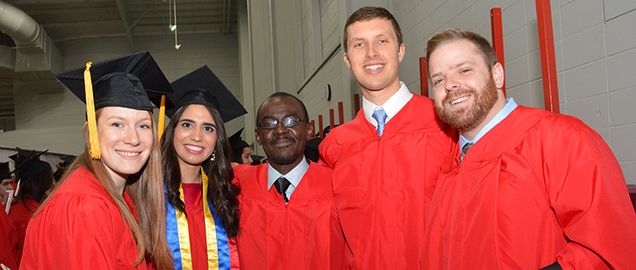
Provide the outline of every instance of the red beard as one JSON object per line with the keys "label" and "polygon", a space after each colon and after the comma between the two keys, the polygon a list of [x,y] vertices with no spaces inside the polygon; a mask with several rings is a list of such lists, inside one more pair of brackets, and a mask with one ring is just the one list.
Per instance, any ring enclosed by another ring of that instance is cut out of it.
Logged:
{"label": "red beard", "polygon": [[[442,106],[436,103],[435,108],[436,112],[440,119],[460,131],[464,131],[471,130],[480,124],[485,118],[498,99],[498,94],[494,80],[491,77],[485,86],[479,93],[473,89],[464,89],[452,92],[447,95],[445,99],[441,102]],[[470,108],[451,111],[450,109],[444,108],[443,104],[448,104],[450,100],[468,94],[474,95],[475,101]]]}

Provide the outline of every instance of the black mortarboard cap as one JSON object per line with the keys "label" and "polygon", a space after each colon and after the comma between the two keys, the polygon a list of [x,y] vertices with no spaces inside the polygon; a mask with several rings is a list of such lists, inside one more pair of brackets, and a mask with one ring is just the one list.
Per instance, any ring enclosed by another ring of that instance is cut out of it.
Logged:
{"label": "black mortarboard cap", "polygon": [[41,160],[39,158],[35,158],[28,161],[24,164],[15,170],[16,178],[20,180],[30,179],[48,171],[51,171],[51,167],[49,163]]}
{"label": "black mortarboard cap", "polygon": [[229,137],[228,140],[232,148],[232,149],[236,149],[240,147],[242,149],[243,144],[244,142],[241,137],[241,136],[243,129],[242,127],[241,129]]}
{"label": "black mortarboard cap", "polygon": [[195,104],[199,104],[214,107],[219,111],[224,122],[228,122],[247,113],[245,109],[229,90],[206,65],[171,83],[174,90],[173,94],[168,94],[168,98],[175,107],[167,109],[167,115],[172,116],[177,109],[186,105]]}
{"label": "black mortarboard cap", "polygon": [[0,162],[0,181],[5,179],[9,179],[12,177],[10,176],[9,163],[7,162]]}
{"label": "black mortarboard cap", "polygon": [[[112,106],[151,111],[153,107],[150,100],[158,104],[160,103],[161,95],[165,93],[171,92],[172,89],[168,81],[155,61],[148,52],[141,52],[119,58],[105,61],[93,64],[90,70],[94,96],[95,110],[105,107]],[[84,78],[85,67],[75,69],[57,75],[58,80],[61,82],[82,101],[86,102]]]}
{"label": "black mortarboard cap", "polygon": [[14,161],[14,167],[16,168],[27,161],[48,151],[48,150],[44,151],[28,150],[17,147],[16,148],[17,153],[10,156],[8,157]]}
{"label": "black mortarboard cap", "polygon": [[38,175],[51,168],[48,163],[39,159],[40,156],[49,150],[41,151],[29,150],[25,150],[17,148],[18,153],[12,156],[15,162],[15,169],[10,173],[15,173],[16,178],[20,180],[30,178]]}

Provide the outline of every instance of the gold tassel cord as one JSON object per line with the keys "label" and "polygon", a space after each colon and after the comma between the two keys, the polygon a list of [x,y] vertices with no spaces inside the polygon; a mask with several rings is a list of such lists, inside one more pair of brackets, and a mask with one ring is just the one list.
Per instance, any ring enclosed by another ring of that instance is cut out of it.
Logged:
{"label": "gold tassel cord", "polygon": [[165,114],[165,110],[166,96],[164,95],[162,95],[159,109],[158,124],[157,128],[158,140],[159,141],[161,140],[164,130]]}
{"label": "gold tassel cord", "polygon": [[92,81],[90,71],[92,64],[90,61],[86,63],[86,68],[84,72],[85,97],[86,101],[86,106],[88,126],[89,130],[88,132],[89,138],[89,152],[91,159],[98,160],[101,158],[97,129],[95,108],[93,92]]}

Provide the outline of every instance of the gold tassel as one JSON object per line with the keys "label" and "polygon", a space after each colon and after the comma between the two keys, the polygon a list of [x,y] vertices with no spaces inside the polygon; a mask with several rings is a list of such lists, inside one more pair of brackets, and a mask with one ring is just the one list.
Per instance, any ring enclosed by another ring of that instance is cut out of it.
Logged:
{"label": "gold tassel", "polygon": [[96,116],[94,100],[92,82],[90,71],[92,64],[90,61],[86,63],[86,68],[84,72],[85,95],[86,101],[87,118],[89,131],[88,130],[89,138],[89,152],[91,159],[98,160],[101,158],[99,141],[98,140],[98,136],[96,120]]}
{"label": "gold tassel", "polygon": [[164,95],[162,95],[159,109],[158,124],[157,131],[158,137],[158,141],[160,141],[162,137],[164,130],[165,114],[165,110],[166,96]]}

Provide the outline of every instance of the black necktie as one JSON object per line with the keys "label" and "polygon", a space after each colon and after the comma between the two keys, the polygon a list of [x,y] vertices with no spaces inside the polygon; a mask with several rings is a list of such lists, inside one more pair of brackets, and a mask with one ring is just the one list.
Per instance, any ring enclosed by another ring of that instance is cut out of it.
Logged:
{"label": "black necktie", "polygon": [[286,178],[281,176],[275,182],[275,187],[277,191],[283,198],[286,203],[289,200],[286,194],[286,192],[290,184],[290,183]]}
{"label": "black necktie", "polygon": [[461,160],[463,161],[463,158],[471,147],[472,147],[473,143],[466,143],[462,148],[461,150],[460,159]]}

